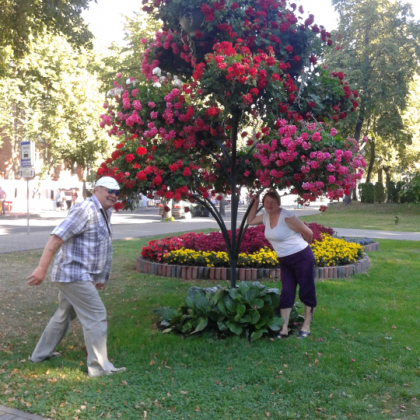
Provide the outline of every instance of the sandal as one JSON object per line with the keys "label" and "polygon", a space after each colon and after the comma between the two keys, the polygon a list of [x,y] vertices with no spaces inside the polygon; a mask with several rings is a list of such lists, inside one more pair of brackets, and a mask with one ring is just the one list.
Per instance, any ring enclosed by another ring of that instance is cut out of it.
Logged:
{"label": "sandal", "polygon": [[290,336],[288,334],[284,334],[280,333],[276,335],[276,338],[279,339],[286,339]]}
{"label": "sandal", "polygon": [[310,334],[310,332],[302,331],[302,330],[297,334],[297,338],[299,339],[303,339],[309,336]]}

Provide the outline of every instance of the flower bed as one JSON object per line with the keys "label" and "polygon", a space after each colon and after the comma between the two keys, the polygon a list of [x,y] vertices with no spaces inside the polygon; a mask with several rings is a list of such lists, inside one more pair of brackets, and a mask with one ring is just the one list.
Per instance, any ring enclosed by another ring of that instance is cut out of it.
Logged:
{"label": "flower bed", "polygon": [[[138,258],[137,269],[143,272],[165,276],[189,279],[230,279],[229,260],[222,234],[218,232],[212,232],[208,234],[196,233],[187,233],[181,236],[152,241],[141,252],[142,258]],[[314,233],[314,242],[310,245],[314,253],[316,262],[315,275],[316,279],[339,278],[346,277],[361,272],[367,271],[369,264],[369,258],[363,255],[363,251],[370,251],[379,249],[379,244],[367,238],[351,241],[352,238],[337,238],[330,236],[334,233],[333,229],[314,223],[308,224]],[[245,234],[237,264],[237,279],[242,280],[254,280],[262,278],[280,279],[277,256],[264,236],[264,225],[250,227]]]}
{"label": "flower bed", "polygon": [[363,246],[352,242],[348,242],[343,239],[334,238],[328,235],[324,235],[323,241],[315,241],[310,245],[314,253],[316,266],[320,267],[339,266],[354,263],[363,257]]}

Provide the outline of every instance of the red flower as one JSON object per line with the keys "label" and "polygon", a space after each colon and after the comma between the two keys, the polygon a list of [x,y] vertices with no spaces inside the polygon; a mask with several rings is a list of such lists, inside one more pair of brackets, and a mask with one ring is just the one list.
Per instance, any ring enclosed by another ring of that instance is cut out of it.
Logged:
{"label": "red flower", "polygon": [[165,194],[165,198],[168,199],[172,199],[174,197],[174,193],[171,191],[167,191]]}
{"label": "red flower", "polygon": [[139,155],[143,155],[147,153],[147,151],[145,147],[141,146],[137,148],[136,153]]}
{"label": "red flower", "polygon": [[122,149],[120,148],[124,147],[124,143],[121,143],[116,146],[117,149]]}
{"label": "red flower", "polygon": [[125,160],[129,163],[133,161],[134,160],[134,156],[133,154],[129,154],[125,156]]}
{"label": "red flower", "polygon": [[113,207],[117,212],[122,209],[123,209],[123,206],[121,202],[116,202]]}
{"label": "red flower", "polygon": [[190,176],[191,174],[190,168],[186,167],[185,167],[183,171],[183,176]]}
{"label": "red flower", "polygon": [[293,46],[289,45],[285,47],[285,49],[288,53],[292,53],[293,51]]}
{"label": "red flower", "polygon": [[239,8],[239,4],[235,2],[233,4],[232,2],[231,9],[231,10],[235,10],[235,9]]}
{"label": "red flower", "polygon": [[120,156],[120,152],[117,150],[115,151],[111,154],[112,158],[112,160],[115,160],[119,158]]}
{"label": "red flower", "polygon": [[146,175],[144,171],[141,171],[137,173],[136,177],[139,181],[143,181],[147,179]]}

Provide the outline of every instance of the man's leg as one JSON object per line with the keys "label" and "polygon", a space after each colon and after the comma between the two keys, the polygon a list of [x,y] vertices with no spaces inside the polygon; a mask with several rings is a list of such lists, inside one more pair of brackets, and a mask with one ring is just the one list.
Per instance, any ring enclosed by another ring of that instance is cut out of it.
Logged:
{"label": "man's leg", "polygon": [[59,283],[59,288],[71,303],[83,328],[85,343],[88,355],[87,364],[89,376],[94,377],[114,373],[125,370],[125,368],[118,369],[108,360],[107,351],[107,331],[106,310],[96,288],[92,282],[88,282],[80,281],[81,282]]}
{"label": "man's leg", "polygon": [[54,351],[65,335],[70,326],[71,322],[76,316],[76,314],[71,304],[60,291],[58,297],[59,306],[55,313],[48,324],[39,340],[31,357],[31,361],[36,362],[40,362],[54,356]]}

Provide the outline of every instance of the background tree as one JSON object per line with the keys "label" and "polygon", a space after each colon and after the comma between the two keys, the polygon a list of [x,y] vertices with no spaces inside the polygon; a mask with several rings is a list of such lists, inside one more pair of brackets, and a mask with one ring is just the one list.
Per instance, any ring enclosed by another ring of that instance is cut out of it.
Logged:
{"label": "background tree", "polygon": [[29,52],[32,44],[47,30],[55,34],[62,34],[73,46],[91,46],[92,35],[81,16],[82,11],[88,7],[91,0],[1,0],[0,27],[0,70],[5,68],[9,63],[10,58],[15,62]]}
{"label": "background tree", "polygon": [[[67,162],[72,168],[74,164],[85,169],[88,162],[93,163],[109,150],[109,137],[100,129],[97,116],[102,108],[103,100],[102,85],[96,74],[90,71],[90,64],[94,59],[94,54],[86,49],[77,54],[69,42],[63,37],[50,34],[45,34],[33,43],[28,54],[12,66],[8,67],[5,77],[0,78],[0,124],[3,128],[3,132],[9,136],[16,148],[22,140],[33,140],[44,161],[46,174],[62,161]],[[19,161],[15,161],[15,171]]]}
{"label": "background tree", "polygon": [[360,106],[357,111],[339,124],[340,130],[356,139],[362,148],[364,136],[369,140],[365,151],[370,156],[367,174],[367,182],[371,180],[378,149],[392,148],[401,152],[411,140],[411,133],[407,132],[402,115],[407,106],[411,83],[415,75],[419,71],[418,62],[420,55],[420,26],[413,18],[411,5],[387,0],[331,0],[340,17],[338,30],[334,34],[337,46],[326,56],[326,64],[333,70],[346,68],[347,80],[358,89]]}

